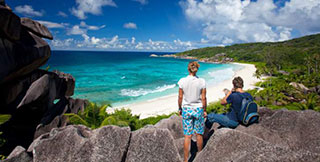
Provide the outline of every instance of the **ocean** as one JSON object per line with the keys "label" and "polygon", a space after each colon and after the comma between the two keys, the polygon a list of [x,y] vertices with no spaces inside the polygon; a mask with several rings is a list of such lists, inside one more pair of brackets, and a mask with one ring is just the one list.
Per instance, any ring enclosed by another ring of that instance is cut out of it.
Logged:
{"label": "ocean", "polygon": [[[110,103],[114,106],[126,105],[135,102],[155,99],[155,98],[177,93],[178,89],[177,83],[179,79],[188,75],[187,66],[191,60],[180,59],[159,57],[150,57],[151,54],[163,55],[169,53],[145,52],[119,52],[85,51],[52,51],[52,55],[47,63],[43,68],[50,66],[50,71],[57,70],[73,75],[76,81],[75,93],[73,97],[85,99],[101,104],[105,104]],[[208,86],[216,84],[228,79],[232,78],[236,70],[240,70],[241,66],[232,64],[224,64],[200,63],[200,68],[197,76],[204,78],[207,82]]]}

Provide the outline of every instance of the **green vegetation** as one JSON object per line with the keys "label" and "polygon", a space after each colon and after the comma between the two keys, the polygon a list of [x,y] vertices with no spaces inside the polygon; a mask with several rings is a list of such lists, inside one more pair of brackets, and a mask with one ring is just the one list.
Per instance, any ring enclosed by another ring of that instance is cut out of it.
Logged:
{"label": "green vegetation", "polygon": [[88,106],[82,111],[81,112],[80,110],[78,114],[69,113],[64,115],[68,117],[70,123],[73,124],[79,124],[84,125],[92,129],[100,128],[101,127],[107,125],[116,125],[122,127],[130,126],[131,130],[136,130],[141,128],[149,124],[155,124],[162,119],[170,117],[173,114],[167,115],[160,115],[155,117],[151,117],[140,120],[138,115],[132,115],[131,111],[128,109],[122,109],[116,110],[112,113],[107,113],[106,110],[110,105],[99,105],[95,103],[90,102]]}
{"label": "green vegetation", "polygon": [[209,103],[206,110],[208,114],[213,112],[214,113],[223,114],[221,113],[226,113],[230,110],[230,106],[229,104],[227,105],[221,105],[220,101],[215,102]]}
{"label": "green vegetation", "polygon": [[[199,59],[208,58],[213,58],[215,55],[224,53],[226,57],[232,58],[237,62],[250,63],[255,64],[257,70],[255,75],[258,77],[265,76],[269,77],[263,82],[258,84],[259,89],[252,90],[248,91],[256,98],[256,102],[261,106],[266,106],[274,109],[285,108],[292,110],[301,110],[312,109],[320,112],[320,98],[317,86],[320,86],[320,34],[317,34],[282,42],[269,43],[253,43],[239,44],[223,47],[211,47],[187,51],[176,54],[180,56],[192,56]],[[224,112],[223,106],[218,103],[208,105],[216,112]],[[293,82],[305,86],[308,90],[304,90],[289,84]]]}
{"label": "green vegetation", "polygon": [[[8,121],[11,117],[11,115],[4,114],[0,114],[0,125],[1,125]],[[0,146],[1,147],[5,144],[6,140],[4,138],[0,137]],[[6,157],[7,156],[1,155],[0,156],[0,160],[4,160]],[[0,136],[2,135],[2,132],[0,132]]]}

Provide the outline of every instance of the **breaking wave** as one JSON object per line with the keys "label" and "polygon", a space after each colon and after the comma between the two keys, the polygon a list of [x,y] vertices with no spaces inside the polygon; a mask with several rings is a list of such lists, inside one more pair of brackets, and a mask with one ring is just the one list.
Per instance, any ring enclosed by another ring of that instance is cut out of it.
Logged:
{"label": "breaking wave", "polygon": [[168,85],[160,86],[152,90],[148,89],[145,89],[141,88],[137,90],[131,89],[122,89],[120,94],[123,96],[127,96],[134,97],[143,96],[149,94],[160,92],[162,92],[166,90],[171,89],[177,86],[175,85],[177,84],[171,84],[173,85]]}

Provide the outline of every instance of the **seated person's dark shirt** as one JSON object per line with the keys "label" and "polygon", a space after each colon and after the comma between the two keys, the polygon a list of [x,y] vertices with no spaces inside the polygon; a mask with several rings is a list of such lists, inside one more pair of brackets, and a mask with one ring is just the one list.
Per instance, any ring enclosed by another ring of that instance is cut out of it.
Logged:
{"label": "seated person's dark shirt", "polygon": [[[243,97],[239,95],[240,93],[240,92],[232,92],[227,99],[227,103],[230,104],[231,104],[231,110],[230,112],[226,114],[229,119],[239,122],[238,121],[237,115],[240,111]],[[246,93],[241,93],[242,94],[245,96],[249,96],[250,99],[254,99],[253,98],[250,93],[244,92]]]}

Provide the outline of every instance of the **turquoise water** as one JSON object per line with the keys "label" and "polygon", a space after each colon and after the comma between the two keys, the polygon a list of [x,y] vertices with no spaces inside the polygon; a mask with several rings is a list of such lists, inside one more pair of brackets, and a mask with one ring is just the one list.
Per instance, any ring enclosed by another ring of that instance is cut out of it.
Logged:
{"label": "turquoise water", "polygon": [[[72,74],[76,80],[76,84],[75,93],[73,97],[87,99],[94,102],[105,103],[111,102],[113,106],[125,105],[134,102],[152,99],[174,93],[177,93],[178,88],[176,84],[180,78],[188,75],[187,69],[187,65],[190,60],[177,59],[171,58],[149,57],[153,53],[147,52],[103,52],[81,51],[53,51],[52,55],[47,64],[50,66],[50,70],[57,70]],[[230,78],[234,75],[234,71],[242,67],[229,64],[220,64],[200,63],[200,67],[198,75],[206,80],[208,85],[216,84],[222,81]],[[165,53],[155,53],[160,55]]]}

